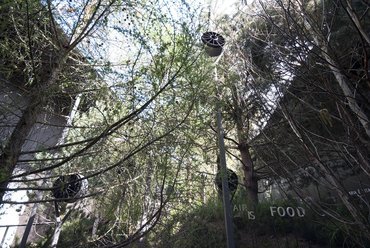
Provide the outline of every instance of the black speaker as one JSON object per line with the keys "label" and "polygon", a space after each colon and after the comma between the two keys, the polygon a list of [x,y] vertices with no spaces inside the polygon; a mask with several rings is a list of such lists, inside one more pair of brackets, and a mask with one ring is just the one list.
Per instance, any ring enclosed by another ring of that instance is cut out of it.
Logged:
{"label": "black speaker", "polygon": [[201,39],[202,41],[206,46],[206,48],[205,48],[208,55],[212,57],[219,56],[222,52],[223,47],[225,43],[225,39],[219,34],[214,32],[206,32],[202,35]]}
{"label": "black speaker", "polygon": [[76,201],[76,197],[78,197],[80,192],[87,187],[87,184],[86,179],[82,180],[79,179],[83,178],[80,175],[76,174],[72,174],[70,175],[65,175],[58,177],[54,183],[53,184],[53,188],[54,188],[52,192],[55,198],[68,203],[72,203]]}

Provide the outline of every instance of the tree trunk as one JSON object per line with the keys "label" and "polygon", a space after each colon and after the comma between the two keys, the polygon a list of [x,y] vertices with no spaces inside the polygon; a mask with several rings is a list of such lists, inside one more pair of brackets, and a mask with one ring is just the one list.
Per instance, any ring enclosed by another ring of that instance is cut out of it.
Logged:
{"label": "tree trunk", "polygon": [[[247,204],[249,209],[254,209],[258,203],[258,180],[255,174],[253,162],[251,158],[249,147],[247,142],[249,131],[249,120],[245,126],[244,124],[244,117],[243,112],[248,108],[244,105],[244,101],[240,97],[237,89],[235,85],[231,87],[233,98],[233,107],[234,109],[233,118],[236,125],[237,133],[238,144],[238,149],[241,156],[242,166],[244,174],[243,183],[245,185],[246,189]],[[245,118],[249,118],[248,116]]]}
{"label": "tree trunk", "polygon": [[252,161],[248,145],[242,142],[240,142],[239,148],[238,146],[239,151],[240,151],[244,175],[243,182],[246,188],[247,199],[247,203],[248,207],[253,209],[258,203],[258,181],[256,177],[254,172],[253,161]]}
{"label": "tree trunk", "polygon": [[23,112],[4,148],[3,152],[0,156],[0,204],[3,200],[3,197],[6,191],[7,186],[21,154],[23,145],[25,144],[26,140],[32,129],[34,127],[38,117],[46,106],[48,102],[48,94],[47,92],[51,85],[54,85],[60,73],[66,57],[65,55],[54,63],[54,67],[52,71],[49,75],[45,75],[44,80],[42,79],[38,83],[34,85],[30,95],[30,102],[27,108]]}
{"label": "tree trunk", "polygon": [[15,127],[5,147],[3,152],[0,156],[0,166],[1,164],[0,173],[0,203],[3,199],[3,196],[6,190],[8,183],[9,179],[12,175],[13,170],[14,170],[27,137],[32,129],[32,128],[36,122],[38,113],[42,110],[41,106],[40,101],[31,99],[31,104],[24,110],[22,115]]}

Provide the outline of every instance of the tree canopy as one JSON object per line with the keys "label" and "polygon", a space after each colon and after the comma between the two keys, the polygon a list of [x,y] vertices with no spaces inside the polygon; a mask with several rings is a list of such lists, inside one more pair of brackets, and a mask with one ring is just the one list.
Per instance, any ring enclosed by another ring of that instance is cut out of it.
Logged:
{"label": "tree canopy", "polygon": [[[234,210],[236,227],[240,218],[246,223],[260,214],[266,202],[286,201],[299,207],[307,207],[320,216],[325,216],[324,224],[331,222],[354,244],[365,248],[370,239],[368,194],[370,172],[369,157],[369,86],[369,4],[362,0],[308,1],[269,0],[235,4],[235,12],[214,18],[207,6],[195,1],[172,1],[152,0],[136,2],[115,0],[47,1],[3,1],[0,5],[0,113],[1,117],[0,192],[2,206],[33,204],[32,216],[54,220],[51,228],[42,229],[42,239],[28,239],[42,247],[191,247],[195,243],[207,247],[203,240],[207,234],[221,232],[217,190],[214,185],[220,170],[217,137],[216,108],[221,110],[226,148],[227,166],[238,175],[238,190],[231,200],[234,207],[244,203],[248,209],[241,218]],[[199,36],[205,31],[215,31],[225,37],[226,43],[219,58],[209,58]],[[200,240],[186,244],[180,233],[193,234],[198,227]],[[11,198],[19,191],[29,200]],[[355,195],[349,194],[354,187],[363,193]],[[223,242],[221,235],[212,244]],[[202,215],[210,222],[205,224]],[[245,229],[237,228],[235,234]],[[209,231],[213,224],[216,230]]]}

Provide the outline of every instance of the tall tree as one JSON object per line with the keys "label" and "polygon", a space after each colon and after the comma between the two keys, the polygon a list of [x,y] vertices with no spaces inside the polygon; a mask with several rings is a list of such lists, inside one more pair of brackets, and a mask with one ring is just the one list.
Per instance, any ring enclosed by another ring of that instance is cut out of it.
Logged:
{"label": "tall tree", "polygon": [[[273,72],[284,72],[286,76],[275,82],[275,88],[281,96],[274,114],[260,136],[257,152],[259,161],[285,181],[298,195],[304,198],[305,181],[319,186],[319,191],[329,190],[347,210],[346,214],[340,213],[334,208],[327,205],[327,199],[315,200],[310,204],[327,215],[344,224],[344,228],[352,234],[360,227],[364,236],[369,237],[368,222],[366,217],[369,211],[367,200],[364,196],[352,197],[344,181],[351,175],[368,182],[368,163],[366,158],[369,154],[368,123],[369,114],[368,91],[368,53],[366,38],[363,34],[369,18],[366,4],[360,1],[278,1],[270,1],[259,4],[263,11],[257,13],[272,30],[263,42],[267,44],[276,68]],[[353,240],[364,246],[360,236],[353,235]],[[355,183],[361,190],[364,188],[360,183]],[[354,13],[362,18],[355,19]],[[284,43],[276,42],[276,37]],[[353,39],[348,39],[350,33]],[[349,218],[352,225],[348,224]]]}
{"label": "tall tree", "polygon": [[[121,247],[141,238],[156,225],[163,214],[169,211],[166,207],[171,199],[174,206],[180,196],[172,196],[177,188],[184,191],[191,190],[178,182],[180,177],[197,175],[189,169],[197,167],[190,164],[188,140],[195,138],[183,125],[189,125],[188,117],[200,100],[196,96],[199,90],[205,90],[203,82],[206,78],[207,69],[196,70],[203,62],[199,60],[199,48],[195,39],[197,30],[194,12],[186,12],[189,25],[169,13],[161,11],[164,5],[152,5],[148,2],[133,6],[129,4],[115,2],[108,6],[106,2],[90,1],[80,6],[73,3],[59,4],[55,2],[48,2],[48,6],[36,5],[40,16],[46,19],[47,27],[51,26],[51,31],[45,34],[38,30],[40,36],[50,42],[52,52],[66,57],[61,70],[50,85],[45,86],[45,101],[36,104],[41,111],[49,107],[52,102],[51,95],[60,96],[61,92],[72,98],[78,96],[81,100],[75,111],[74,121],[67,124],[63,142],[55,146],[38,148],[31,150],[15,152],[9,149],[9,154],[15,158],[14,162],[28,162],[30,166],[27,171],[6,176],[3,188],[9,191],[20,190],[30,190],[42,192],[56,190],[51,184],[61,175],[79,174],[89,181],[89,194],[82,196],[92,198],[88,205],[79,204],[79,208],[89,207],[93,201],[97,207],[92,209],[95,215],[93,232],[90,244],[103,244]],[[118,39],[124,39],[127,45],[128,56],[118,59],[109,57],[109,48],[103,44],[111,40],[111,34],[116,35],[116,44],[123,43]],[[31,198],[29,203],[56,201],[50,194],[44,194],[42,199]],[[25,142],[27,129],[23,138],[16,137],[19,130],[17,126],[12,130],[14,139],[18,139],[20,145]],[[90,83],[86,85],[76,73],[85,72]],[[8,182],[23,183],[26,185],[10,188],[5,186]],[[22,112],[35,118],[40,112],[29,112],[26,108]],[[66,205],[58,201],[62,215],[69,216],[63,209]],[[32,154],[32,159],[22,160],[19,155]],[[24,6],[16,2],[19,13],[25,12]],[[34,98],[35,102],[40,92],[34,89]],[[26,123],[29,129],[38,120]],[[187,173],[179,173],[185,164]],[[6,200],[2,203],[18,203]],[[107,78],[106,84],[100,82]],[[13,42],[20,38],[16,36]],[[65,218],[61,222],[69,220]]]}
{"label": "tall tree", "polygon": [[[8,35],[1,37],[4,41],[2,50],[11,61],[4,65],[3,70],[10,66],[14,68],[7,70],[11,81],[17,80],[18,85],[24,89],[23,94],[30,96],[27,106],[23,109],[20,117],[6,142],[0,156],[1,172],[1,198],[3,198],[4,192],[12,175],[22,150],[23,145],[43,110],[50,106],[51,92],[64,92],[63,86],[60,82],[66,63],[80,58],[74,58],[74,51],[84,38],[91,34],[107,15],[115,1],[91,1],[84,2],[79,12],[79,19],[72,23],[73,27],[69,36],[64,33],[56,22],[55,14],[56,10],[51,1],[47,1],[44,5],[38,2],[8,1],[1,5],[3,22],[2,33]],[[13,70],[19,67],[25,72],[25,76],[17,79]],[[23,51],[10,58],[9,54],[18,50]]]}

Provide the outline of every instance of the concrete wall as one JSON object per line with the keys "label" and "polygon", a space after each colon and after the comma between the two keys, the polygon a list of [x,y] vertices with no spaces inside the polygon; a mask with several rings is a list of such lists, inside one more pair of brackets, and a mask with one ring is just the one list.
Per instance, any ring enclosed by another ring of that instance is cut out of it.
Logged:
{"label": "concrete wall", "polygon": [[[46,109],[44,112],[37,117],[37,123],[32,129],[25,143],[22,148],[22,152],[37,150],[54,146],[59,143],[66,125],[68,117]],[[0,80],[0,145],[4,147],[23,111],[27,105],[29,100],[25,92],[18,89]],[[25,227],[1,227],[5,225],[19,225],[26,224],[33,204],[19,205],[12,205],[6,204],[0,208],[0,243],[0,247],[8,247],[17,239],[22,238]],[[7,199],[14,201],[28,201],[27,191],[14,191],[7,193]],[[16,169],[13,174],[15,174],[32,169],[35,165],[26,161],[17,163]],[[34,154],[25,154],[20,157],[20,160],[30,160],[34,159]],[[14,188],[22,186],[20,183],[12,183],[8,186]],[[30,239],[36,234],[31,232]],[[40,167],[40,163],[35,166]]]}

